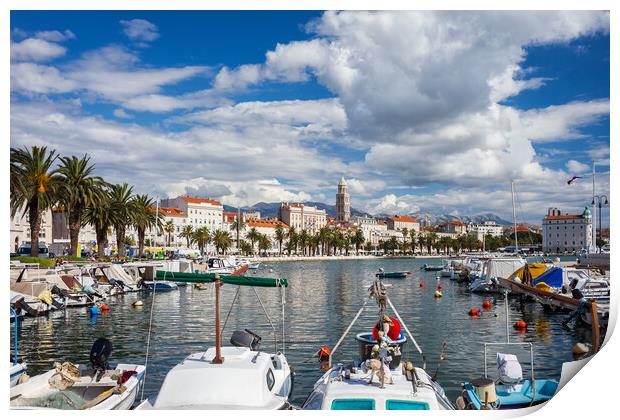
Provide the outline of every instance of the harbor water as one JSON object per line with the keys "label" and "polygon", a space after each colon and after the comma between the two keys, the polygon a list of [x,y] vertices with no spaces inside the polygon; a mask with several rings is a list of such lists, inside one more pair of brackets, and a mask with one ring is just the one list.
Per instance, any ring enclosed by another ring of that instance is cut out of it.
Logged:
{"label": "harbor water", "polygon": [[[242,288],[230,315],[228,310],[238,288],[224,285],[221,311],[222,323],[229,313],[223,334],[225,345],[234,330],[246,328],[262,336],[261,348],[268,352],[274,349],[274,332],[261,307],[262,301],[275,328],[278,349],[284,344],[286,356],[296,373],[293,401],[300,405],[324,371],[316,359],[311,357],[323,345],[333,346],[351,321],[367,296],[367,290],[380,266],[387,271],[411,271],[412,275],[404,279],[388,279],[390,298],[424,352],[427,370],[431,375],[436,372],[442,347],[445,342],[445,358],[437,373],[437,379],[452,401],[460,394],[460,382],[482,375],[484,371],[483,343],[507,341],[504,296],[487,297],[470,293],[465,286],[441,278],[443,298],[436,299],[433,295],[438,285],[437,273],[419,270],[425,263],[436,264],[439,260],[409,259],[282,262],[263,265],[254,275],[287,278],[290,284],[283,296],[278,289],[256,288],[260,303],[253,288]],[[110,365],[120,361],[145,364],[150,323],[150,340],[144,397],[156,394],[167,372],[190,353],[203,351],[215,341],[213,286],[201,291],[189,285],[176,291],[132,294],[110,298],[108,312],[92,317],[86,307],[54,313],[47,317],[22,320],[19,327],[19,352],[26,362],[31,376],[50,370],[54,361],[87,362],[91,345],[98,336],[110,339],[114,347]],[[536,378],[559,379],[562,363],[573,360],[571,349],[576,342],[589,342],[589,329],[567,329],[562,326],[567,314],[544,312],[539,304],[511,298],[508,304],[510,342],[530,342],[534,344]],[[373,300],[369,304],[334,357],[334,361],[351,361],[358,355],[354,334],[371,330],[377,318],[377,307]],[[487,357],[490,374],[495,374],[495,351],[516,353],[523,365],[524,377],[530,374],[529,353],[523,348],[494,348]],[[421,366],[424,361],[412,344],[407,343],[403,357]],[[492,307],[474,319],[467,314],[470,308],[481,308],[484,299],[492,300]],[[521,318],[529,324],[526,332],[518,332],[511,326]],[[284,299],[284,334],[282,328],[281,299]],[[132,303],[139,298],[145,306],[133,308]]]}

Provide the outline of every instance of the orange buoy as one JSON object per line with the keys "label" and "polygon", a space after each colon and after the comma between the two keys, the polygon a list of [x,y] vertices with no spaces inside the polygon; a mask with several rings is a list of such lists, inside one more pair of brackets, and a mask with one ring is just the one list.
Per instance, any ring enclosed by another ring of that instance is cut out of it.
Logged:
{"label": "orange buoy", "polygon": [[443,285],[439,284],[438,283],[437,290],[442,290],[442,286]]}
{"label": "orange buoy", "polygon": [[527,323],[521,319],[514,324],[514,328],[520,330],[526,329],[527,327]]}
{"label": "orange buoy", "polygon": [[480,314],[481,310],[477,308],[473,308],[469,310],[468,314],[471,316],[476,316]]}
{"label": "orange buoy", "polygon": [[101,306],[101,310],[103,311],[107,311],[109,310],[109,306],[106,304],[105,304]]}
{"label": "orange buoy", "polygon": [[317,355],[320,361],[324,361],[328,360],[331,351],[328,346],[322,346],[317,353]]}
{"label": "orange buoy", "polygon": [[484,302],[483,300],[482,306],[483,308],[488,310],[489,309],[490,309],[492,305],[490,301],[486,300]]}
{"label": "orange buoy", "polygon": [[424,283],[422,280],[420,283],[420,287],[419,285],[420,288],[424,288]]}

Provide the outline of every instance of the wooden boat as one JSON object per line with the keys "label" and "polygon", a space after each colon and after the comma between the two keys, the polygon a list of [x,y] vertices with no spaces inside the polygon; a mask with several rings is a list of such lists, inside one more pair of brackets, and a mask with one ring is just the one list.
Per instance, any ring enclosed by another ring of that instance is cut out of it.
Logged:
{"label": "wooden boat", "polygon": [[97,339],[91,351],[91,367],[81,364],[73,364],[68,362],[56,363],[54,369],[40,375],[33,377],[22,383],[11,388],[10,393],[10,404],[12,409],[50,409],[111,410],[130,409],[134,403],[144,378],[145,366],[141,365],[120,363],[113,369],[108,369],[107,360],[111,352],[111,343],[104,339]]}
{"label": "wooden boat", "polygon": [[406,277],[412,273],[409,271],[404,271],[388,272],[378,271],[380,272],[376,273],[376,277],[383,278],[402,278]]}
{"label": "wooden boat", "polygon": [[[222,347],[219,310],[220,294],[219,290],[224,284],[237,285],[237,293],[241,286],[282,288],[287,286],[287,279],[275,279],[220,275],[211,273],[174,273],[175,281],[185,281],[191,283],[215,283],[216,342],[214,346],[203,352],[192,353],[168,372],[157,396],[142,401],[136,409],[250,409],[254,410],[263,409],[269,410],[290,408],[289,400],[293,387],[293,374],[284,354],[276,349],[273,353],[259,349],[261,337],[249,330],[232,332],[231,345]],[[157,272],[157,276],[170,276],[170,273]],[[232,304],[238,299],[236,294]],[[274,327],[274,339],[277,332]]]}
{"label": "wooden boat", "polygon": [[[328,370],[315,384],[313,391],[302,405],[302,409],[315,410],[448,410],[454,409],[440,385],[426,373],[425,366],[414,366],[412,362],[401,362],[402,348],[408,341],[407,336],[425,360],[423,353],[387,296],[385,287],[380,280],[376,280],[369,290],[371,298],[375,298],[379,306],[379,319],[372,333],[363,333],[356,336],[359,347],[359,357],[363,362],[332,365],[332,357],[364,309],[367,299],[329,355]],[[388,303],[397,318],[387,317],[383,311]],[[407,337],[399,328],[406,330]],[[378,378],[373,382],[375,374]],[[385,326],[389,326],[386,333]]]}

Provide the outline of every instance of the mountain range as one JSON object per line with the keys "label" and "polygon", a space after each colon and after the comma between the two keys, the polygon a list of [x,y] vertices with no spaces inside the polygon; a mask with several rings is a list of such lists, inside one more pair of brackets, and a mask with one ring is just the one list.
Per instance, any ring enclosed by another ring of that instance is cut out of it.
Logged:
{"label": "mountain range", "polygon": [[[510,222],[492,213],[488,213],[472,216],[457,216],[446,214],[437,215],[429,213],[413,213],[409,215],[426,225],[435,225],[444,221],[459,220],[465,223],[480,223],[486,221],[494,221],[500,225],[510,225]],[[262,218],[277,218],[280,206],[280,202],[267,203],[265,202],[260,202],[250,206],[241,208],[241,212],[252,212],[256,211],[260,212]],[[319,202],[304,202],[305,205],[314,206],[325,211],[329,217],[335,217],[336,213],[335,206]],[[351,207],[351,216],[360,216],[369,215],[368,213]],[[224,205],[224,211],[229,212],[236,212],[237,208],[232,206]],[[393,216],[390,214],[381,214],[373,216],[379,219]]]}

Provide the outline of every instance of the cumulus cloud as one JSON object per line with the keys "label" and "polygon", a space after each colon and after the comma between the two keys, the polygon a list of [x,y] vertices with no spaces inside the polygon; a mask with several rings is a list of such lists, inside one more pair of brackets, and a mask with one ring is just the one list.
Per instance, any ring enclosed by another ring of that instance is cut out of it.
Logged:
{"label": "cumulus cloud", "polygon": [[61,32],[57,30],[53,30],[51,31],[40,31],[35,33],[35,38],[36,38],[52,42],[60,42],[75,38],[75,34],[72,31],[68,30]]}
{"label": "cumulus cloud", "polygon": [[567,168],[569,173],[576,174],[581,174],[589,171],[591,168],[590,166],[581,162],[574,160],[570,159],[572,160],[568,160],[566,164],[566,168]]}
{"label": "cumulus cloud", "polygon": [[144,19],[134,19],[130,20],[121,20],[120,23],[122,25],[124,34],[130,39],[134,41],[139,41],[148,42],[153,41],[159,37],[158,27],[154,24]]}
{"label": "cumulus cloud", "polygon": [[133,117],[125,111],[121,108],[120,108],[113,110],[113,115],[119,118],[125,119],[129,119]]}
{"label": "cumulus cloud", "polygon": [[32,38],[28,38],[19,42],[11,42],[11,61],[47,61],[61,56],[66,53],[66,48],[55,43],[46,41],[42,39]]}

